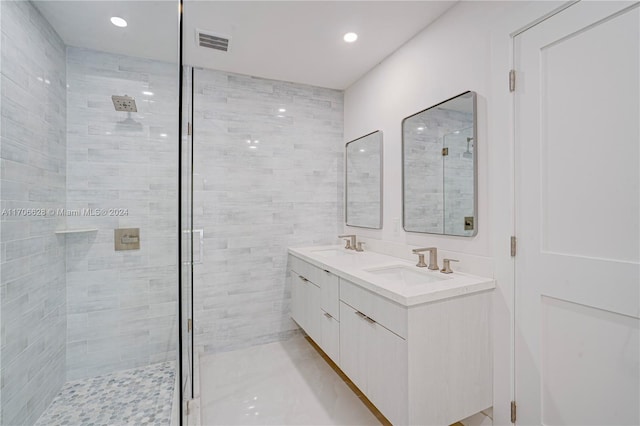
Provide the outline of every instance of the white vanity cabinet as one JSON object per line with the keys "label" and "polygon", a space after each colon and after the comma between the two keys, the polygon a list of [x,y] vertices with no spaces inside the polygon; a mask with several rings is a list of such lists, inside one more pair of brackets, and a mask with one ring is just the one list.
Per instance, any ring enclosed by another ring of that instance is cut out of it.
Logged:
{"label": "white vanity cabinet", "polygon": [[[292,317],[330,357],[392,424],[446,425],[451,424],[492,406],[491,301],[491,290],[495,284],[491,280],[457,287],[459,291],[441,296],[425,293],[427,301],[401,303],[361,278],[359,283],[350,281],[359,271],[334,261],[330,272],[321,267],[324,259],[313,262],[292,255],[289,262],[293,280],[292,303]],[[433,285],[434,291],[451,291],[448,287]],[[366,262],[360,260],[353,263],[361,269]],[[458,282],[468,279],[461,275]],[[376,261],[382,257],[372,255]]]}
{"label": "white vanity cabinet", "polygon": [[339,363],[339,278],[328,271],[318,268],[295,257],[290,256],[290,264],[292,287],[292,317],[296,322],[327,355],[335,362]]}

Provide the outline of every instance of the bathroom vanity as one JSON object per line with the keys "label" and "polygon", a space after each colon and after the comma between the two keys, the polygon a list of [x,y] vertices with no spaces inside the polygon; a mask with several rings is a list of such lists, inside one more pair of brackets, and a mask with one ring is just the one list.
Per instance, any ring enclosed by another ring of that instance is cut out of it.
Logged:
{"label": "bathroom vanity", "polygon": [[359,253],[336,246],[289,249],[289,267],[292,283],[292,318],[342,370],[383,414],[394,424],[448,425],[492,406],[491,292],[495,285],[494,280],[460,273],[445,274],[416,267],[413,262],[373,252]]}

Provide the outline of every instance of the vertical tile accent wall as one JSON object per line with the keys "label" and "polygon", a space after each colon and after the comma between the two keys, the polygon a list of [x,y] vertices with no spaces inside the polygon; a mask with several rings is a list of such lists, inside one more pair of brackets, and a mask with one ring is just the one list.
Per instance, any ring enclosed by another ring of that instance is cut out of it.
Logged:
{"label": "vertical tile accent wall", "polygon": [[[195,75],[194,150],[194,227],[204,229],[204,257],[194,268],[195,343],[198,351],[213,352],[224,351],[281,339],[297,329],[290,317],[290,284],[286,276],[287,247],[334,243],[343,222],[343,93],[339,91],[210,70],[197,70]],[[195,257],[199,257],[197,240]]]}
{"label": "vertical tile accent wall", "polygon": [[[71,228],[97,228],[98,232],[67,235],[68,340],[67,345],[67,379],[72,380],[155,363],[175,360],[177,339],[177,190],[178,65],[70,47],[67,51],[68,96],[67,171],[67,210],[74,211],[107,209],[96,216],[67,216],[67,226]],[[114,232],[115,228],[140,228],[140,250],[114,251]],[[110,96],[126,94],[136,99],[138,113],[116,112]]]}
{"label": "vertical tile accent wall", "polygon": [[[33,424],[58,392],[65,380],[66,306],[65,277],[65,240],[53,232],[64,225],[64,219],[48,213],[65,207],[66,151],[65,143],[66,105],[65,51],[63,42],[30,2],[0,2],[2,19],[1,120],[0,164],[2,183],[0,196],[2,210],[0,241],[2,250],[0,287],[2,336],[1,341],[1,425]],[[33,209],[30,216],[26,211],[12,211],[12,209]]]}

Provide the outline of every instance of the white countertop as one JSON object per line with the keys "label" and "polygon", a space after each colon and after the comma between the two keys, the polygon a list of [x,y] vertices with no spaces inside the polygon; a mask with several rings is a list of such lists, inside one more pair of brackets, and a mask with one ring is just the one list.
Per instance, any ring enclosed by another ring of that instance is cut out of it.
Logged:
{"label": "white countertop", "polygon": [[[411,306],[472,293],[488,290],[495,288],[495,281],[490,278],[486,278],[463,273],[455,272],[455,264],[452,264],[453,274],[443,274],[438,271],[431,271],[426,268],[417,268],[414,262],[370,251],[358,252],[351,250],[346,250],[341,246],[315,246],[302,248],[289,248],[290,254],[373,292],[405,306]],[[403,282],[391,280],[367,271],[367,270],[401,265],[411,267],[416,271],[427,275],[436,274],[440,278],[445,275],[446,279],[420,284],[407,285]],[[326,256],[321,254],[323,250],[337,250],[345,253],[345,255]],[[439,259],[439,267],[443,261]]]}

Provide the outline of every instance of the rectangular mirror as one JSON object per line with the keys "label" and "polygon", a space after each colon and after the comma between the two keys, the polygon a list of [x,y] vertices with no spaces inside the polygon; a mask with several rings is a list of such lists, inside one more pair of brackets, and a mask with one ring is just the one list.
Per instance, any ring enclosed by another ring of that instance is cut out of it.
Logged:
{"label": "rectangular mirror", "polygon": [[406,231],[461,236],[474,236],[477,232],[477,209],[476,100],[476,93],[469,91],[406,118],[402,121],[403,183],[403,226]]}
{"label": "rectangular mirror", "polygon": [[377,131],[346,143],[346,224],[349,226],[378,229],[382,229],[382,131]]}

